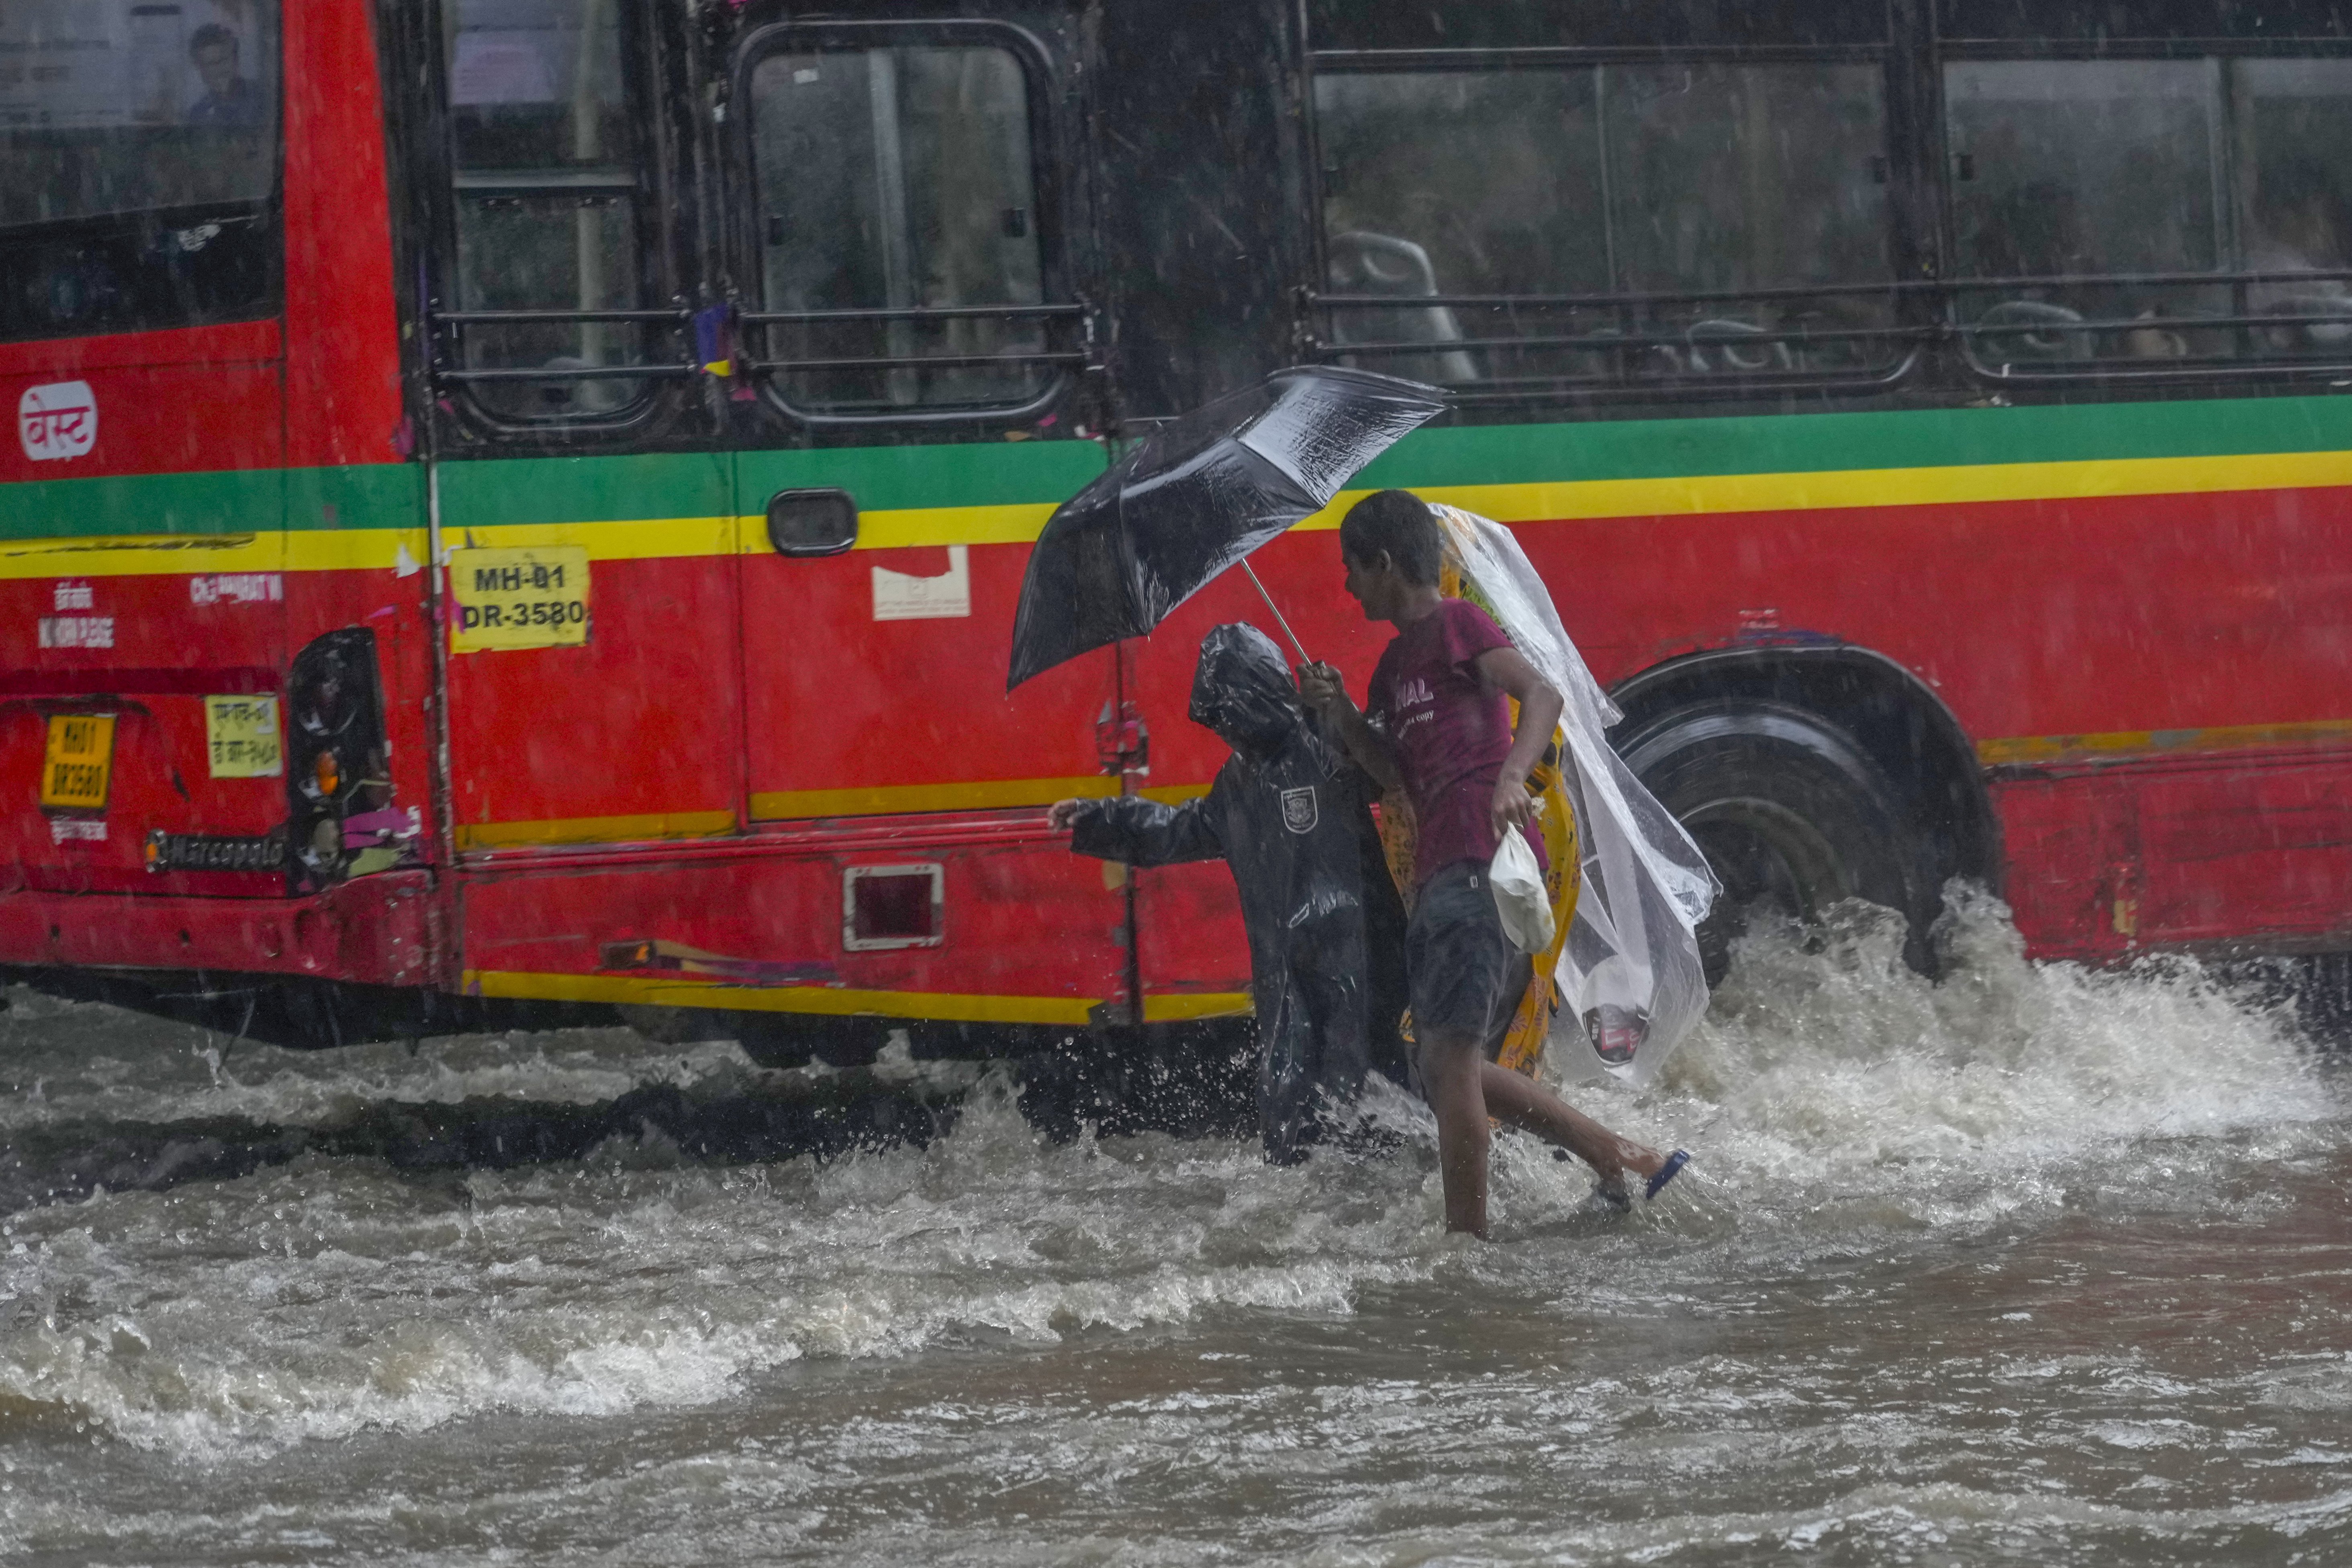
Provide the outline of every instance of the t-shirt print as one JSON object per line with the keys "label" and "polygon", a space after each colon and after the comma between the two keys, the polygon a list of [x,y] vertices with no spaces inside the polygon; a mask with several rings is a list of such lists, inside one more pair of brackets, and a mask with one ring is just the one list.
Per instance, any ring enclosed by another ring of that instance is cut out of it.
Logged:
{"label": "t-shirt print", "polygon": [[1436,717],[1435,696],[1427,679],[1417,677],[1397,682],[1388,707],[1395,718],[1396,734],[1412,726],[1431,721]]}

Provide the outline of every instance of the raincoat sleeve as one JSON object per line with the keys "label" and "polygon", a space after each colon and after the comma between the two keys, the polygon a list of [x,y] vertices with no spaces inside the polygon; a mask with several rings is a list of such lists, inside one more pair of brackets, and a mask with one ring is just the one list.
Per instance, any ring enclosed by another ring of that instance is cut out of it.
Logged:
{"label": "raincoat sleeve", "polygon": [[1073,852],[1146,867],[1223,858],[1226,850],[1221,835],[1223,773],[1206,796],[1172,807],[1139,797],[1129,796],[1090,802],[1076,819],[1071,846]]}

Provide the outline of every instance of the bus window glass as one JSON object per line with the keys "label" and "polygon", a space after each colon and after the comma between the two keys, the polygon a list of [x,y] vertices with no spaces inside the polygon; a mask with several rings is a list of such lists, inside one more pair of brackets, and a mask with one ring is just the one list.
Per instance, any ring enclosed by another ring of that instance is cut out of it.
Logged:
{"label": "bus window glass", "polygon": [[[1890,277],[1883,89],[1876,66],[1799,63],[1318,74],[1315,86],[1328,289],[1354,300],[1329,307],[1328,338],[1341,361],[1440,382],[1504,388],[1728,377],[1876,375],[1896,363],[1888,296],[1867,291]],[[1387,306],[1367,295],[1432,302]],[[1818,297],[1777,292],[1819,285]]]}
{"label": "bus window glass", "polygon": [[[1882,76],[1878,67],[1861,64],[1712,65],[1605,68],[1601,72],[1612,164],[1612,236],[1621,289],[1633,292],[1736,294],[1751,289],[1880,283],[1891,278]],[[1892,359],[1886,341],[1837,335],[1882,330],[1892,322],[1889,296],[1832,293],[1810,298],[1696,302],[1670,315],[1685,342],[1669,351],[1685,373],[1869,369]]]}
{"label": "bus window glass", "polygon": [[274,199],[278,175],[279,33],[277,0],[77,0],[0,4],[0,338],[16,340],[177,326],[266,315],[275,309],[280,241]]}
{"label": "bus window glass", "polygon": [[[1045,363],[1019,360],[1046,347],[1039,321],[984,314],[989,308],[1038,306],[1045,296],[1026,75],[1010,50],[986,46],[822,49],[767,56],[751,72],[755,232],[763,313],[908,312],[845,321],[771,322],[756,328],[780,397],[792,409],[835,415],[887,416],[894,412],[1020,405],[1045,394],[1055,375]],[[924,319],[920,311],[982,311]]]}
{"label": "bus window glass", "polygon": [[[2240,210],[2241,268],[2253,274],[2328,273],[2352,271],[2352,60],[2338,59],[2250,59],[2234,62],[2233,102],[2237,110],[2234,167]],[[2266,354],[2345,356],[2352,352],[2352,282],[2342,277],[2285,278],[2251,283],[2244,293],[2248,315],[2310,317],[2310,324],[2282,322],[2252,329],[2252,342]]]}
{"label": "bus window glass", "polygon": [[1880,72],[1865,65],[1696,66],[1605,69],[1622,285],[1633,291],[1731,291],[1769,286],[1867,282],[1885,278],[1889,268]]}
{"label": "bus window glass", "polygon": [[[1605,293],[1612,287],[1604,227],[1593,220],[1602,198],[1594,72],[1527,70],[1322,74],[1316,80],[1328,282],[1334,293],[1397,297]],[[1466,321],[1484,338],[1515,335],[1511,312],[1437,305],[1356,310],[1334,315],[1334,343],[1461,342]],[[1489,348],[1365,359],[1367,366],[1417,379],[1459,384],[1495,374],[1539,374],[1556,355]]]}
{"label": "bus window glass", "polygon": [[[623,66],[622,0],[454,0],[443,11],[456,224],[455,310],[600,312],[644,305],[639,210],[646,195],[638,172],[637,112]],[[477,403],[499,417],[525,422],[610,417],[644,395],[644,380],[595,373],[645,363],[646,329],[631,322],[561,321],[467,325],[461,333],[463,368],[546,370],[549,379],[471,383]]]}
{"label": "bus window glass", "polygon": [[[1960,277],[2006,281],[1961,290],[1959,307],[1971,360],[1992,372],[2096,360],[2175,360],[2229,353],[2232,332],[2199,324],[2230,313],[2227,287],[2133,280],[2133,275],[2218,271],[2222,262],[2218,61],[2209,60],[1970,61],[1947,65],[1946,98]],[[2116,281],[2063,281],[2104,275]]]}

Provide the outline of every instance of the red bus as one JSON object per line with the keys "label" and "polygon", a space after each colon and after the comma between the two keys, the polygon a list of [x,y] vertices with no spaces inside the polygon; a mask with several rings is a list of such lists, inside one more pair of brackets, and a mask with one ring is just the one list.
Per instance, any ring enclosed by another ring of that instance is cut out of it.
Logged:
{"label": "red bus", "polygon": [[[1038,808],[1065,794],[1198,792],[1220,759],[1183,707],[1199,633],[1257,613],[1246,587],[1214,584],[1161,631],[1003,692],[1006,642],[1028,542],[1118,437],[1292,362],[1324,359],[1444,384],[1455,407],[1364,474],[1513,523],[1626,719],[1618,743],[1708,847],[1738,904],[1872,899],[1925,928],[1954,877],[2001,887],[2034,953],[2108,962],[2158,949],[2326,952],[2352,947],[2352,27],[2309,0],[1681,0],[842,3],[614,0],[81,0],[0,10],[0,396],[16,414],[0,458],[0,964],[171,990],[299,996],[325,1037],[386,1005],[450,1018],[471,998],[633,1007],[965,1044],[961,1028],[1174,1022],[1245,1010],[1245,946],[1217,868],[1125,874],[1067,855]],[[1380,643],[1338,591],[1333,542],[1311,521],[1258,561],[1307,646],[1362,679]]]}

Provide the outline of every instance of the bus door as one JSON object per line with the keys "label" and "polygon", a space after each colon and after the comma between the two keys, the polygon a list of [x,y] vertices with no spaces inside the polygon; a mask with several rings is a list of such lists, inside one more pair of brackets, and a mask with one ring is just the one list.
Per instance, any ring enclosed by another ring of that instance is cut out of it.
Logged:
{"label": "bus door", "polygon": [[[288,816],[278,683],[285,665],[279,9],[276,1],[0,7],[0,398],[13,421],[0,455],[0,889],[283,894],[283,846],[269,836]],[[50,952],[67,960],[92,954],[82,931],[49,931]],[[158,841],[190,847],[191,858],[157,863]]]}
{"label": "bus door", "polygon": [[659,16],[631,0],[446,0],[422,48],[438,74],[445,107],[435,354],[445,409],[432,479],[444,557],[454,833],[460,854],[519,847],[688,838],[729,833],[741,825],[735,536],[726,453],[642,449],[685,443],[704,417],[676,309],[675,174],[656,131]]}
{"label": "bus door", "polygon": [[[771,447],[738,453],[736,496],[741,524],[748,803],[754,823],[955,814],[935,829],[961,847],[885,855],[897,862],[948,861],[930,966],[900,985],[1108,998],[1124,991],[1120,885],[1042,834],[1043,807],[1064,795],[1117,793],[1122,752],[1139,763],[1141,739],[1122,734],[1118,660],[1106,649],[1005,691],[1013,618],[1031,542],[1052,510],[1104,467],[1083,398],[1087,323],[1064,260],[1052,62],[1034,30],[965,22],[771,26],[744,39],[732,99],[736,266],[743,285],[742,348]],[[906,823],[898,837],[911,847],[931,828]],[[860,919],[848,890],[849,942]]]}

